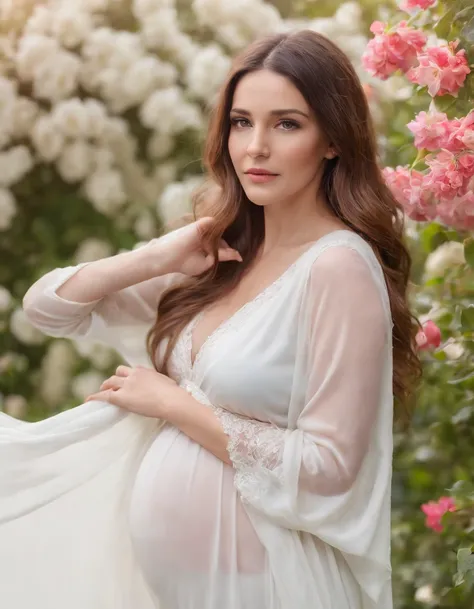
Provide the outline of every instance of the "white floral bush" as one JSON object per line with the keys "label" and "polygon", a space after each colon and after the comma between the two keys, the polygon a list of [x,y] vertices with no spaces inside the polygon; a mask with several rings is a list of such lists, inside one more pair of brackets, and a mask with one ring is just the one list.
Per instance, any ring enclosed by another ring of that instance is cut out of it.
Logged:
{"label": "white floral bush", "polygon": [[112,360],[103,350],[91,355],[76,347],[74,357],[32,328],[21,309],[22,294],[39,276],[51,268],[101,258],[154,237],[159,229],[189,211],[192,190],[203,180],[199,159],[208,111],[236,53],[260,35],[308,27],[329,36],[347,52],[371,94],[374,116],[381,117],[378,103],[399,93],[363,71],[359,61],[368,39],[362,33],[361,9],[357,2],[338,3],[332,18],[283,19],[273,4],[259,0],[181,0],[178,9],[175,0],[0,0],[0,251],[8,262],[0,268],[0,353],[0,372],[4,372],[0,390],[5,395],[4,408],[22,414],[18,399],[8,401],[8,395],[23,395],[38,417],[53,409],[71,406],[96,379],[90,370],[106,370]]}

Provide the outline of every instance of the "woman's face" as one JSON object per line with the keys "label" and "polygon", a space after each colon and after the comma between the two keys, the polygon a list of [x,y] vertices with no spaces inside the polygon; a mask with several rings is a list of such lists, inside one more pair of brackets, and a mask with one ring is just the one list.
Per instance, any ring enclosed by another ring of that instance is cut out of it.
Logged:
{"label": "woman's face", "polygon": [[[294,203],[309,196],[313,201],[318,192],[323,158],[332,158],[334,154],[316,121],[312,111],[299,91],[287,78],[269,70],[259,70],[245,75],[239,82],[235,91],[229,119],[231,123],[228,145],[233,166],[247,196],[254,204],[263,205],[289,202]],[[248,172],[254,168],[271,172],[272,176],[256,176]]]}

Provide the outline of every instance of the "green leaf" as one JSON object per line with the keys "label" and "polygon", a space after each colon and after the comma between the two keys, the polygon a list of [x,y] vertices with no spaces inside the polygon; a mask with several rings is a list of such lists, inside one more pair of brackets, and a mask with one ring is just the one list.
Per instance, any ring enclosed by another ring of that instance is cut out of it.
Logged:
{"label": "green leaf", "polygon": [[463,331],[471,332],[472,330],[474,333],[474,305],[470,305],[461,311],[461,324]]}
{"label": "green leaf", "polygon": [[464,241],[464,252],[465,258],[470,267],[474,269],[474,238],[472,237],[471,237],[465,240]]}
{"label": "green leaf", "polygon": [[474,571],[474,555],[472,552],[472,548],[460,548],[457,553],[457,564],[458,572],[464,576],[470,571]]}

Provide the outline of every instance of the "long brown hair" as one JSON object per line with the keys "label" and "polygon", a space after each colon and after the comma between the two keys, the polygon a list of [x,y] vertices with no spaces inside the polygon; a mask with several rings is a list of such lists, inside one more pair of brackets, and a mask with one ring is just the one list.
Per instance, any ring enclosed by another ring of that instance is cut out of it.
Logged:
{"label": "long brown hair", "polygon": [[408,308],[407,296],[411,259],[403,242],[404,222],[403,211],[385,184],[378,165],[376,140],[367,100],[356,72],[345,54],[323,35],[307,30],[298,32],[270,35],[251,44],[235,61],[212,112],[204,152],[204,164],[209,176],[208,183],[194,196],[194,219],[206,215],[214,217],[215,223],[206,236],[217,262],[217,245],[222,237],[242,254],[243,262],[215,263],[214,267],[200,276],[191,278],[164,294],[158,306],[157,321],[148,334],[147,348],[152,361],[162,339],[169,337],[169,343],[160,370],[164,371],[178,335],[194,315],[235,288],[246,269],[255,257],[264,239],[264,221],[263,208],[253,204],[247,198],[234,170],[228,150],[230,124],[229,115],[235,89],[240,79],[249,72],[266,69],[286,77],[302,94],[339,156],[326,161],[321,183],[322,192],[335,215],[370,244],[382,265],[388,287],[393,321],[393,356],[394,360],[393,391],[406,415],[408,400],[421,374],[415,339],[419,324]]}

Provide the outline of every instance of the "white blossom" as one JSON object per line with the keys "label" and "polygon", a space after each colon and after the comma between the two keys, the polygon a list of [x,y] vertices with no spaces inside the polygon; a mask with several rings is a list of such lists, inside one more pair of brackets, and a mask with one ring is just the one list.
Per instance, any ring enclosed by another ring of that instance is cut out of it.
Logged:
{"label": "white blossom", "polygon": [[88,177],[85,183],[85,192],[88,198],[97,210],[105,215],[111,215],[117,211],[126,201],[127,197],[125,191],[122,177],[120,173],[113,169],[108,170],[97,170]]}
{"label": "white blossom", "polygon": [[174,147],[175,141],[172,135],[158,132],[154,132],[150,137],[148,142],[147,149],[148,155],[153,159],[160,160],[166,157],[170,154]]}
{"label": "white blossom", "polygon": [[15,63],[15,66],[20,79],[27,81],[33,80],[38,69],[44,62],[55,58],[61,51],[60,47],[56,40],[49,37],[37,34],[23,36],[19,41]]}
{"label": "white blossom", "polygon": [[56,124],[50,115],[42,115],[35,123],[31,132],[31,140],[40,159],[44,161],[50,162],[56,159],[60,154],[64,145],[64,134],[57,128]]}
{"label": "white blossom", "polygon": [[357,2],[344,2],[336,11],[333,17],[338,27],[347,33],[352,33],[356,34],[360,32],[361,26],[362,10],[360,4]]}
{"label": "white blossom", "polygon": [[82,140],[77,140],[67,144],[63,149],[57,161],[56,165],[59,173],[63,180],[69,183],[74,183],[84,180],[90,172],[93,153],[93,146]]}
{"label": "white blossom", "polygon": [[200,50],[189,65],[186,75],[186,81],[191,93],[205,100],[214,96],[222,84],[231,66],[231,59],[223,53],[221,48],[214,44]]}
{"label": "white blossom", "polygon": [[50,7],[40,5],[35,7],[35,8],[25,25],[24,34],[29,35],[38,34],[48,36],[51,32],[53,13]]}
{"label": "white blossom", "polygon": [[74,48],[83,42],[86,37],[93,29],[93,23],[90,14],[84,10],[80,10],[77,5],[72,7],[65,5],[54,11],[51,27],[52,34],[65,48]]}
{"label": "white blossom", "polygon": [[46,354],[41,363],[41,377],[40,392],[41,396],[49,405],[54,406],[58,404],[65,399],[69,390],[74,365],[76,358],[72,346],[68,341],[62,340],[55,340],[49,346]]}
{"label": "white blossom", "polygon": [[86,132],[89,137],[96,138],[101,138],[104,132],[105,126],[108,119],[107,108],[103,103],[97,100],[89,98],[83,102],[83,108],[85,109],[87,116],[87,125]]}
{"label": "white blossom", "polygon": [[433,591],[431,584],[426,584],[417,589],[415,593],[415,601],[422,603],[430,604],[434,603],[435,599]]}
{"label": "white blossom", "polygon": [[448,358],[448,359],[452,360],[456,360],[460,358],[464,354],[465,350],[463,346],[460,341],[453,339],[449,339],[443,347],[443,350]]}
{"label": "white blossom", "polygon": [[87,109],[83,103],[79,98],[75,97],[60,102],[55,105],[51,114],[52,120],[64,136],[73,138],[86,137],[88,134],[89,120],[89,114]]}
{"label": "white blossom", "polygon": [[35,122],[39,115],[40,110],[38,104],[29,98],[20,96],[15,99],[13,107],[12,118],[12,132],[16,138],[24,138],[29,134]]}
{"label": "white blossom", "polygon": [[169,87],[169,88],[156,91],[151,95],[141,107],[139,113],[140,119],[144,126],[169,134],[177,133],[188,127],[192,127],[199,128],[202,124],[202,120],[198,108],[186,102],[183,97],[181,90],[177,87]]}
{"label": "white blossom", "polygon": [[4,188],[0,188],[0,231],[7,230],[11,225],[12,221],[15,216],[17,212],[17,208],[14,196],[13,195],[10,190]]}
{"label": "white blossom", "polygon": [[176,69],[170,64],[166,64],[155,57],[149,55],[140,58],[130,66],[126,72],[122,75],[120,80],[123,94],[128,100],[130,105],[135,105],[142,102],[159,86],[166,86],[176,81],[177,73]]}
{"label": "white blossom", "polygon": [[76,265],[85,262],[89,262],[101,259],[113,254],[111,244],[103,240],[95,238],[88,238],[81,243],[74,254],[74,261]]}
{"label": "white blossom", "polygon": [[23,309],[19,307],[14,310],[10,318],[10,328],[13,335],[22,343],[30,345],[35,345],[43,343],[45,340],[46,336],[32,325]]}
{"label": "white blossom", "polygon": [[106,370],[114,363],[116,356],[114,350],[107,346],[99,343],[92,343],[87,341],[77,340],[75,344],[76,351],[85,359],[89,360],[93,367],[102,370]]}
{"label": "white blossom", "polygon": [[192,211],[192,194],[196,187],[202,183],[202,177],[195,177],[187,179],[183,182],[175,182],[168,185],[163,192],[158,203],[158,211],[164,222],[168,224],[180,218],[184,215]]}
{"label": "white blossom", "polygon": [[9,187],[19,182],[32,168],[34,164],[34,161],[29,149],[25,146],[22,145],[11,148],[4,152],[0,153],[0,186]]}
{"label": "white blossom", "polygon": [[13,301],[11,294],[7,288],[3,286],[0,286],[0,312],[2,313],[7,311],[10,307]]}
{"label": "white blossom", "polygon": [[70,96],[76,91],[79,81],[79,74],[81,63],[79,58],[70,52],[65,51],[57,54],[55,57],[50,57],[38,66],[35,72],[33,83],[33,90],[36,97],[50,101],[54,103]]}
{"label": "white blossom", "polygon": [[464,247],[462,243],[455,241],[448,241],[442,244],[427,257],[425,264],[425,273],[427,278],[442,277],[446,271],[453,266],[461,265],[465,264]]}
{"label": "white blossom", "polygon": [[110,169],[114,165],[115,159],[114,153],[109,148],[102,146],[94,146],[92,149],[91,165],[93,170],[97,170]]}
{"label": "white blossom", "polygon": [[89,371],[78,375],[72,380],[71,387],[73,394],[77,396],[80,399],[85,399],[90,395],[98,392],[102,383],[107,377],[95,371]]}
{"label": "white blossom", "polygon": [[146,47],[152,49],[166,49],[170,46],[174,45],[174,41],[179,37],[180,29],[177,16],[176,8],[166,8],[151,14],[141,23],[141,35]]}
{"label": "white blossom", "polygon": [[175,4],[175,0],[133,0],[132,5],[132,11],[135,17],[140,20],[144,21],[152,15],[165,9],[173,8]]}
{"label": "white blossom", "polygon": [[19,419],[23,419],[26,417],[28,408],[27,401],[23,396],[19,395],[12,394],[7,396],[3,401],[2,408],[6,414],[15,418]]}
{"label": "white blossom", "polygon": [[147,211],[141,214],[136,220],[134,226],[135,233],[137,234],[140,239],[145,240],[151,239],[155,236],[156,230],[156,225],[154,219],[150,213]]}

